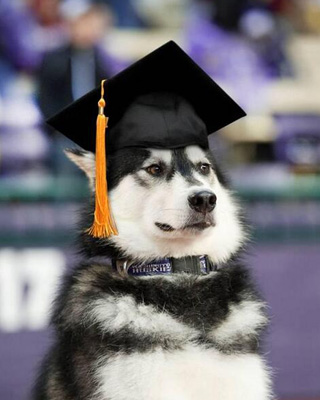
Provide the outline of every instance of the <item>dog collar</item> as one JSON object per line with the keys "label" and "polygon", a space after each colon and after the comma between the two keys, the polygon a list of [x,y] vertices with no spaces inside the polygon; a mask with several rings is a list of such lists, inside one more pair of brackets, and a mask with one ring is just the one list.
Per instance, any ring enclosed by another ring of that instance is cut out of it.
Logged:
{"label": "dog collar", "polygon": [[113,268],[122,276],[146,276],[169,275],[173,273],[188,273],[196,275],[206,275],[217,269],[216,267],[205,254],[200,256],[191,256],[180,258],[172,258],[170,257],[152,261],[148,263],[135,263],[128,260],[113,260]]}

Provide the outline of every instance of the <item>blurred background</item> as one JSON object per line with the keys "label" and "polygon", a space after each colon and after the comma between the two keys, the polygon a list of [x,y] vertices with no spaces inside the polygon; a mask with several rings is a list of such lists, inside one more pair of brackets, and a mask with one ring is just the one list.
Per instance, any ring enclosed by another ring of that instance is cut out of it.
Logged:
{"label": "blurred background", "polygon": [[211,144],[222,164],[226,166],[253,228],[253,238],[247,257],[269,307],[271,322],[263,351],[273,371],[276,397],[282,400],[320,400],[320,60],[320,0],[102,0],[98,1],[66,0],[0,0],[0,398],[4,400],[20,400],[28,398],[37,366],[51,341],[48,320],[50,306],[60,277],[75,259],[73,244],[77,210],[88,195],[86,180],[64,155],[62,149],[73,145],[45,126],[44,119],[96,86],[102,78],[107,78],[172,38],[247,111],[248,117],[235,123],[212,137]]}

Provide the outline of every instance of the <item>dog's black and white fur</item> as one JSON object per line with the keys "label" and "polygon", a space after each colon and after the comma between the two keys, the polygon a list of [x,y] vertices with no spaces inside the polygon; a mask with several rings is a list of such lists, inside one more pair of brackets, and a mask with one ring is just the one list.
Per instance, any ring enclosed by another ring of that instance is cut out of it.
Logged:
{"label": "dog's black and white fur", "polygon": [[[211,153],[196,146],[190,146],[183,149],[169,150],[143,149],[123,149],[108,158],[108,181],[112,210],[120,234],[107,240],[94,238],[83,232],[80,237],[81,247],[85,260],[65,281],[55,306],[53,321],[56,331],[56,342],[42,367],[34,398],[45,400],[271,400],[269,372],[259,352],[260,335],[267,323],[264,303],[259,297],[249,276],[238,255],[244,244],[246,236],[239,214],[239,209],[224,177],[218,168]],[[173,274],[168,276],[134,277],[122,277],[107,266],[111,258],[125,258],[132,261],[145,262],[165,257],[179,258],[193,255],[207,255],[219,268],[207,275]],[[88,175],[92,188],[94,180],[94,156],[86,152],[72,151],[68,156]],[[202,191],[216,194],[216,203],[214,209],[198,211],[190,206],[190,196]],[[91,224],[92,212],[83,222],[82,232]]]}

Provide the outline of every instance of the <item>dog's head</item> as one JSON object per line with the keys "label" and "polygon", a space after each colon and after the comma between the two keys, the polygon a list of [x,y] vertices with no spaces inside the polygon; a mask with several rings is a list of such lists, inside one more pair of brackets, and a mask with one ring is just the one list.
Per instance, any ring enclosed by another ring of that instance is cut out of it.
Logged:
{"label": "dog's head", "polygon": [[[145,149],[122,149],[108,158],[108,183],[112,212],[120,235],[103,240],[86,238],[86,245],[90,244],[99,249],[100,255],[103,248],[116,248],[121,254],[132,259],[147,260],[168,256],[175,257],[206,254],[216,263],[227,261],[243,244],[245,237],[239,218],[238,207],[230,193],[225,180],[218,168],[211,153],[196,146],[187,147],[173,150]],[[68,155],[88,176],[92,189],[95,175],[94,155],[88,152],[68,151]]]}

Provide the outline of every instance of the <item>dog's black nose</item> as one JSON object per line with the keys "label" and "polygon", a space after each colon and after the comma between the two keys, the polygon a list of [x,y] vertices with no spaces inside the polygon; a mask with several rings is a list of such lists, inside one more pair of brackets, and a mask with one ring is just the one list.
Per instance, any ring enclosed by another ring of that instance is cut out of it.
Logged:
{"label": "dog's black nose", "polygon": [[216,195],[214,193],[207,191],[201,191],[189,196],[188,201],[191,208],[197,212],[206,213],[210,212],[215,208],[217,199]]}

